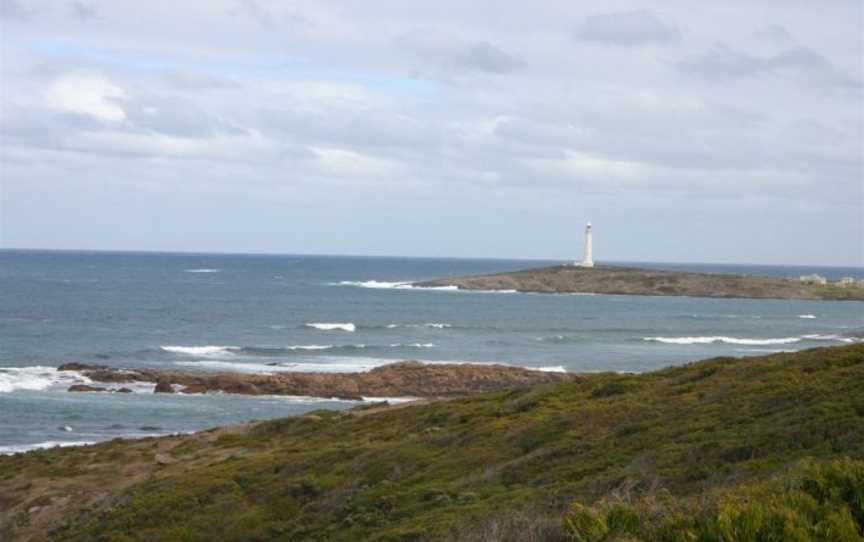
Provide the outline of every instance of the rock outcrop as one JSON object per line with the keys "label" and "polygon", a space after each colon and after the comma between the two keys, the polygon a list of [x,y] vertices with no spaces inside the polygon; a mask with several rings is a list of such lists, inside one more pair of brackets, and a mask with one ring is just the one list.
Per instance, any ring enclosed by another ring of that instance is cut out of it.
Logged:
{"label": "rock outcrop", "polygon": [[94,381],[111,383],[139,381],[156,383],[155,393],[173,393],[176,386],[183,393],[202,393],[218,391],[225,393],[252,395],[293,395],[358,400],[364,397],[452,397],[514,386],[558,382],[579,377],[572,374],[540,371],[497,364],[426,364],[415,361],[404,361],[376,368],[368,372],[346,373],[322,373],[278,372],[270,374],[187,372],[144,369],[128,370],[79,363],[62,365],[58,370],[77,370]]}

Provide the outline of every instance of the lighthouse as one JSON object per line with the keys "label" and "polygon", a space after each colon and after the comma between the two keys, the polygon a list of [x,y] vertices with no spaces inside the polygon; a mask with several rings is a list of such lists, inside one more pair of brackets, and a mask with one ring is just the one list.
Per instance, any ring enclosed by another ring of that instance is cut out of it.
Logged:
{"label": "lighthouse", "polygon": [[585,229],[584,254],[582,262],[577,264],[577,266],[584,267],[594,267],[592,248],[592,227],[590,222],[588,222]]}

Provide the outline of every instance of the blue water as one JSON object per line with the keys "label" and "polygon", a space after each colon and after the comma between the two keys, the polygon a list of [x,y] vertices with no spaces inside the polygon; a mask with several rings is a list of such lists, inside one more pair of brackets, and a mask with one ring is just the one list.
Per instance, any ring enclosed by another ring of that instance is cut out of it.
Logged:
{"label": "blue water", "polygon": [[[21,449],[46,443],[94,441],[117,437],[193,430],[226,423],[294,414],[316,408],[344,408],[352,403],[321,400],[224,396],[154,396],[147,386],[138,386],[133,394],[73,394],[64,390],[79,377],[74,374],[59,375],[52,369],[63,362],[80,361],[119,367],[151,367],[193,370],[309,370],[332,371],[363,370],[395,360],[499,362],[531,367],[576,371],[643,371],[717,355],[748,355],[843,343],[842,332],[864,328],[864,302],[745,300],[626,296],[520,294],[416,289],[402,283],[444,276],[504,271],[561,262],[299,256],[0,251],[0,452]],[[843,268],[638,264],[644,267],[785,276],[817,272],[835,280],[843,275],[864,278],[861,268]],[[318,329],[308,324],[340,324],[338,329]]]}

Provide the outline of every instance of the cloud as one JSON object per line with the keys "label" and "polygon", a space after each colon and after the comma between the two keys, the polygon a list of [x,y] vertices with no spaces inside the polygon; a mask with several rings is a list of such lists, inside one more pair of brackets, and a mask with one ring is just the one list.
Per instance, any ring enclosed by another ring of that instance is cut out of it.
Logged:
{"label": "cloud", "polygon": [[98,19],[99,15],[98,11],[93,5],[80,0],[69,2],[68,6],[71,13],[75,18],[82,19]]}
{"label": "cloud", "polygon": [[499,48],[487,42],[477,42],[466,46],[468,47],[454,56],[455,63],[466,70],[473,70],[495,74],[500,74],[513,72],[525,67],[525,63],[516,57],[505,52]]}
{"label": "cloud", "polygon": [[[360,220],[371,215],[384,226],[395,210],[419,225],[392,233],[392,239],[429,239],[422,250],[444,254],[474,253],[464,234],[479,223],[500,224],[501,256],[557,255],[547,232],[607,205],[607,228],[628,218],[656,227],[664,218],[639,213],[647,200],[677,201],[666,208],[669,218],[683,223],[702,212],[731,223],[740,219],[777,237],[771,245],[801,245],[797,236],[766,223],[766,214],[826,229],[817,236],[845,261],[861,217],[862,137],[861,105],[860,26],[850,3],[830,2],[816,10],[741,3],[715,3],[710,10],[692,10],[686,2],[646,1],[643,10],[601,15],[605,3],[587,0],[585,18],[573,37],[573,3],[551,0],[539,11],[511,2],[497,3],[493,16],[480,4],[445,0],[436,4],[316,2],[238,1],[149,2],[78,0],[83,7],[97,6],[101,24],[74,23],[74,0],[0,0],[4,15],[3,106],[0,110],[4,181],[20,187],[5,208],[24,208],[50,191],[111,184],[119,202],[137,203],[143,191],[174,202],[180,189],[211,215],[232,215],[245,224],[260,219],[259,206],[275,205],[273,226],[307,232],[308,246],[280,244],[263,228],[259,248],[279,250],[406,252],[361,228],[343,245],[321,245],[319,232],[338,223],[333,216]],[[9,219],[7,246],[23,245],[28,231],[40,231],[36,212]],[[60,221],[83,221],[106,210],[84,199],[74,211],[52,214]],[[180,228],[201,214],[164,212]],[[192,245],[193,241],[153,234],[152,247],[167,243]],[[774,198],[749,215],[738,202]],[[807,49],[780,37],[791,33],[807,37]],[[7,23],[12,5],[26,19],[28,24]],[[358,238],[369,239],[371,248],[346,246]],[[72,247],[77,238],[53,228]],[[439,219],[441,230],[430,233],[429,224]],[[512,242],[519,232],[532,242]],[[310,23],[297,30],[293,17]],[[476,237],[486,248],[495,239]],[[744,257],[762,258],[757,248]]]}
{"label": "cloud", "polygon": [[640,9],[599,15],[589,16],[580,23],[573,32],[573,36],[579,41],[621,46],[636,46],[656,44],[663,45],[679,42],[681,38],[681,33],[677,28],[664,22],[651,11]]}
{"label": "cloud", "polygon": [[826,83],[855,88],[862,87],[861,81],[850,76],[841,71],[822,55],[806,47],[798,47],[787,49],[773,56],[760,57],[736,50],[724,44],[719,44],[709,51],[677,63],[678,70],[688,75],[709,79],[750,78],[769,76],[792,76],[811,83]]}
{"label": "cloud", "polygon": [[33,19],[33,11],[27,7],[23,3],[18,0],[0,0],[0,19],[13,20],[11,21],[25,22]]}
{"label": "cloud", "polygon": [[419,58],[433,63],[439,67],[452,70],[461,73],[509,74],[524,69],[527,65],[523,60],[514,55],[487,41],[467,41],[445,34],[418,30],[411,34],[403,34],[396,39],[397,46],[411,51]]}
{"label": "cloud", "polygon": [[191,71],[179,71],[175,70],[165,74],[165,79],[173,88],[184,91],[196,91],[209,90],[232,89],[239,88],[240,84],[236,81],[232,79]]}
{"label": "cloud", "polygon": [[792,36],[784,26],[777,24],[769,24],[759,29],[754,33],[757,37],[771,42],[780,43],[787,42],[792,40]]}
{"label": "cloud", "polygon": [[58,78],[45,90],[44,94],[48,106],[60,111],[91,115],[102,120],[116,122],[122,121],[127,118],[121,103],[127,96],[126,92],[105,76],[97,74],[70,74]]}

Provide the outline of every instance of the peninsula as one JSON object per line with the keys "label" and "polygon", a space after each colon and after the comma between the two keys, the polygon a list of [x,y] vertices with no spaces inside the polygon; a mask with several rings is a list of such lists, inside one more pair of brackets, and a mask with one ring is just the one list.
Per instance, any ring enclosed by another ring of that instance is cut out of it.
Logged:
{"label": "peninsula", "polygon": [[441,287],[452,286],[467,290],[509,290],[538,293],[579,293],[730,298],[835,300],[853,300],[864,301],[864,283],[850,279],[836,282],[829,282],[818,276],[794,278],[673,271],[597,264],[589,265],[562,265],[485,275],[443,278],[415,283],[418,287]]}

